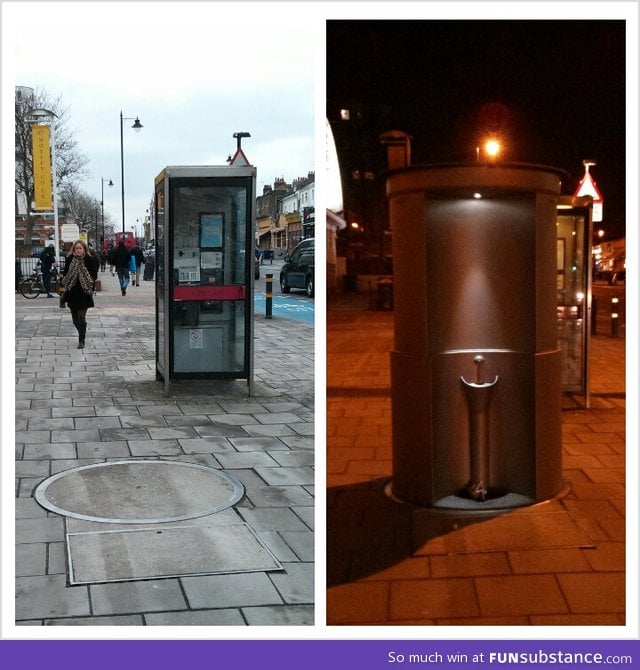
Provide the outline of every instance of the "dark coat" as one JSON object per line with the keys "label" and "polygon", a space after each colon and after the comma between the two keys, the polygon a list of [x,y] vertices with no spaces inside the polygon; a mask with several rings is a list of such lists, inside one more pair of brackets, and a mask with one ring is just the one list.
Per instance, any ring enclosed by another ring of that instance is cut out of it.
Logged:
{"label": "dark coat", "polygon": [[[93,295],[88,295],[83,291],[79,281],[76,281],[73,287],[67,293],[67,300],[68,306],[72,309],[86,309],[94,307]],[[86,267],[94,281],[98,278],[99,261],[93,255],[89,254],[84,256],[85,267]],[[72,259],[71,255],[66,258],[64,273],[66,274]]]}
{"label": "dark coat", "polygon": [[40,256],[41,266],[43,272],[48,272],[50,271],[55,260],[55,252],[53,247],[47,246],[43,251]]}
{"label": "dark coat", "polygon": [[140,267],[145,262],[144,255],[144,254],[140,247],[136,245],[132,250],[131,253],[135,256],[136,262],[136,267]]}
{"label": "dark coat", "polygon": [[115,267],[118,269],[126,269],[128,270],[130,266],[131,252],[122,242],[115,250],[113,259]]}

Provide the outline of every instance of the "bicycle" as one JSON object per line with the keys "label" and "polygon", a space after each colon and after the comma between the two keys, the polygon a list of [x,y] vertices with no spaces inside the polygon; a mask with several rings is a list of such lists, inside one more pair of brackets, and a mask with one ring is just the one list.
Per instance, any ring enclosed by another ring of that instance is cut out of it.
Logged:
{"label": "bicycle", "polygon": [[[32,299],[36,298],[42,293],[47,293],[44,285],[41,268],[41,263],[38,262],[31,275],[20,282],[18,289],[22,296],[28,299]],[[50,281],[50,289],[49,293],[60,292],[61,287],[59,284],[59,274],[56,265],[51,268]]]}

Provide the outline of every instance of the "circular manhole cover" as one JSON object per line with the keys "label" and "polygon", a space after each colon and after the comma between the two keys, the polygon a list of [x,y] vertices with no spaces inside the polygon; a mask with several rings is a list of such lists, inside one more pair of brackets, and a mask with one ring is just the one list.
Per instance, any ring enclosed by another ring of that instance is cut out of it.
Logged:
{"label": "circular manhole cover", "polygon": [[64,516],[106,523],[155,523],[177,521],[213,514],[237,503],[244,495],[244,486],[233,477],[216,469],[196,464],[171,461],[142,461],[117,461],[89,465],[61,472],[43,481],[35,490],[35,499],[44,508]]}

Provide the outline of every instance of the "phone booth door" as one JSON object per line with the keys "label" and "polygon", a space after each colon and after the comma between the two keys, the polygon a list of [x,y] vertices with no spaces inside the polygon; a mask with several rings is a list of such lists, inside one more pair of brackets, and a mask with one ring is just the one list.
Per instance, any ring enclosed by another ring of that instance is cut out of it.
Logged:
{"label": "phone booth door", "polygon": [[157,377],[164,379],[166,395],[172,379],[247,379],[251,393],[253,370],[253,243],[255,188],[255,167],[167,167],[156,179],[157,326]]}
{"label": "phone booth door", "polygon": [[556,270],[558,346],[562,353],[562,392],[569,396],[582,395],[586,409],[590,406],[589,387],[589,345],[591,330],[592,308],[592,251],[592,199],[588,197],[561,196],[558,203],[557,218],[557,259]]}

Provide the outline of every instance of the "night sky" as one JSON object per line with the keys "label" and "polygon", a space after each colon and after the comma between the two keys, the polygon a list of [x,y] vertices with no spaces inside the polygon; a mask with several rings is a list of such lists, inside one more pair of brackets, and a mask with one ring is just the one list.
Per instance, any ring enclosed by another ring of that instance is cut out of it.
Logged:
{"label": "night sky", "polygon": [[[504,160],[540,164],[561,168],[570,174],[563,182],[563,193],[572,195],[584,172],[583,159],[595,159],[598,165],[590,169],[604,198],[604,227],[608,239],[625,235],[625,21],[495,21],[327,21],[327,115],[333,127],[343,170],[370,169],[379,174],[386,153],[373,141],[381,131],[394,128],[412,134],[412,164],[475,160],[475,149],[482,135],[493,130],[503,138],[507,147]],[[348,129],[337,120],[340,108],[362,109],[362,118]],[[350,199],[348,179],[345,185],[345,207]]]}

